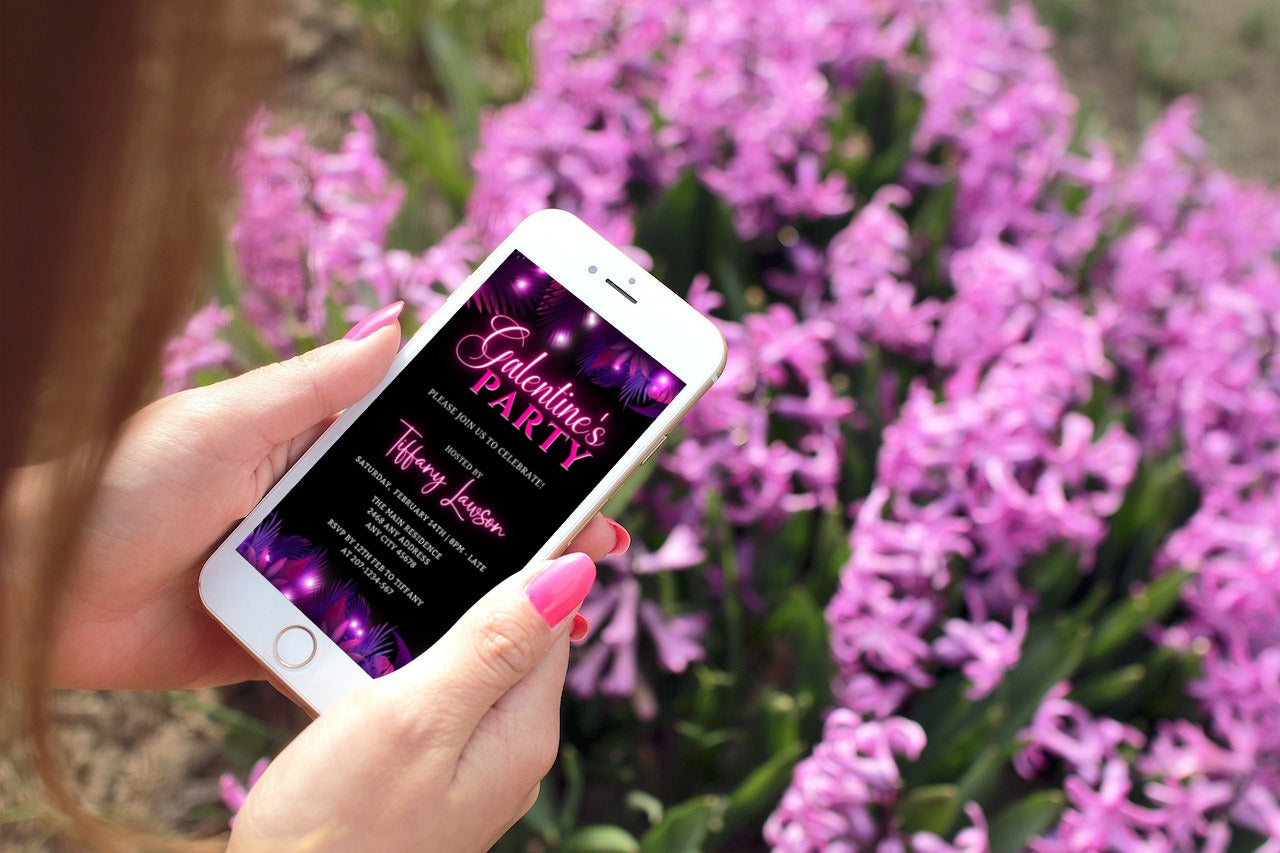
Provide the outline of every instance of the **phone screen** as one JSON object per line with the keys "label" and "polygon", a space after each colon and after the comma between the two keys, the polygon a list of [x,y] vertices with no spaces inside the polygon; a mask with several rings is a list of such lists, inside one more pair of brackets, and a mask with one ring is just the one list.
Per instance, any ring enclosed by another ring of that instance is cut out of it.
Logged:
{"label": "phone screen", "polygon": [[511,254],[238,547],[237,551],[373,678],[395,670],[428,648],[486,591],[525,565],[679,392],[685,384],[518,251]]}

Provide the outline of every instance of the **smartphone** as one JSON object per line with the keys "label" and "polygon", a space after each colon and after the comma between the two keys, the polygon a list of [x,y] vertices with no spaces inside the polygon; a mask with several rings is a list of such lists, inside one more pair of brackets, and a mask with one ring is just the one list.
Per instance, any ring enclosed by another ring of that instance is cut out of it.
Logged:
{"label": "smartphone", "polygon": [[556,556],[619,486],[644,462],[724,369],[727,344],[713,324],[610,243],[566,211],[544,210],[525,219],[403,347],[385,378],[370,395],[344,412],[211,556],[200,574],[200,597],[210,613],[302,705],[316,715],[368,680],[398,669],[429,648],[485,591],[529,564]]}

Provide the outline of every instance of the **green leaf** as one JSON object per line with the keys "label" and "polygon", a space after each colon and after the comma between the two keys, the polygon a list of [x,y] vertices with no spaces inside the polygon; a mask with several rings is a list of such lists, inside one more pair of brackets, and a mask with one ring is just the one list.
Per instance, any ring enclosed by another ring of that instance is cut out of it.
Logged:
{"label": "green leaf", "polygon": [[741,738],[741,732],[735,728],[724,728],[709,730],[694,722],[683,720],[678,720],[673,723],[673,730],[688,739],[696,750],[705,751],[714,751],[728,743],[738,742]]}
{"label": "green leaf", "polygon": [[347,332],[351,325],[346,316],[346,306],[341,304],[331,295],[326,298],[325,305],[326,314],[325,321],[325,340],[334,341],[341,339]]}
{"label": "green leaf", "polygon": [[238,312],[233,312],[230,320],[223,331],[223,337],[231,347],[237,360],[244,368],[248,369],[275,362],[281,356],[264,339],[252,325]]}
{"label": "green leaf", "polygon": [[1227,853],[1256,853],[1267,840],[1263,835],[1233,824],[1232,829],[1232,838]]}
{"label": "green leaf", "polygon": [[899,801],[895,812],[905,834],[923,831],[941,835],[947,833],[959,812],[958,787],[953,784],[933,784],[909,790]]}
{"label": "green leaf", "polygon": [[577,830],[565,840],[562,849],[571,853],[639,853],[641,848],[639,842],[623,828],[612,825],[590,825]]}
{"label": "green leaf", "polygon": [[580,753],[572,744],[562,746],[560,767],[564,778],[564,795],[559,814],[559,826],[566,830],[576,824],[584,786],[584,777]]}
{"label": "green leaf", "polygon": [[648,792],[640,790],[632,790],[626,794],[625,803],[628,808],[643,813],[651,826],[661,821],[665,810],[663,803],[657,798]]}
{"label": "green leaf", "polygon": [[231,307],[239,306],[242,294],[243,286],[237,270],[236,253],[228,241],[220,255],[212,273],[211,289],[213,300],[224,306]]}
{"label": "green leaf", "polygon": [[1156,578],[1138,594],[1115,605],[1104,614],[1086,653],[1089,660],[1096,660],[1116,652],[1146,627],[1166,615],[1178,601],[1182,586],[1192,574],[1184,571],[1170,571]]}
{"label": "green leaf", "polygon": [[995,791],[1010,760],[1020,747],[1018,743],[1002,740],[991,743],[985,747],[961,777],[958,783],[958,803],[981,802],[987,801]]}
{"label": "green leaf", "polygon": [[484,102],[484,89],[474,70],[475,65],[453,29],[438,16],[428,16],[422,22],[422,36],[423,50],[435,77],[440,82],[467,147],[472,148],[478,134],[479,114]]}
{"label": "green leaf", "polygon": [[1027,582],[1040,598],[1042,613],[1065,604],[1081,582],[1082,575],[1079,569],[1080,556],[1064,546],[1057,546],[1038,559],[1031,562],[1026,573]]}
{"label": "green leaf", "polygon": [[1029,633],[1019,665],[1006,677],[1010,708],[1004,724],[999,730],[995,742],[1002,743],[1010,741],[1020,729],[1027,725],[1049,689],[1059,682],[1072,678],[1082,661],[1090,633],[1089,627],[1068,619],[1063,619],[1053,625],[1045,624],[1043,628]]}
{"label": "green leaf", "polygon": [[731,835],[746,824],[763,823],[764,818],[776,805],[791,779],[792,770],[804,751],[804,746],[797,741],[789,748],[774,755],[762,765],[753,771],[728,795],[720,827],[716,834],[721,837]]}
{"label": "green leaf", "polygon": [[267,724],[256,718],[216,701],[209,701],[210,691],[165,690],[166,699],[175,706],[195,711],[223,727],[222,739],[224,747],[246,765],[265,755],[274,756],[290,741],[291,735]]}
{"label": "green leaf", "polygon": [[232,372],[224,368],[213,368],[193,372],[191,379],[191,383],[193,387],[204,387],[232,378]]}
{"label": "green leaf", "polygon": [[708,833],[710,823],[720,802],[720,797],[703,796],[689,800],[667,810],[662,821],[650,829],[641,840],[641,852],[646,853],[695,853],[701,850]]}
{"label": "green leaf", "polygon": [[461,210],[472,188],[472,177],[455,130],[446,117],[437,111],[427,110],[416,116],[412,115],[397,103],[387,101],[375,105],[372,110],[381,127],[385,128],[416,167],[420,168],[440,192],[446,196],[457,212]]}
{"label": "green leaf", "polygon": [[803,739],[801,728],[802,719],[815,703],[811,693],[806,691],[797,696],[766,686],[762,691],[759,699],[762,719],[763,736],[768,754],[776,756],[799,746]]}
{"label": "green leaf", "polygon": [[543,783],[540,788],[538,796],[533,806],[522,818],[520,822],[529,828],[546,842],[553,845],[559,842],[561,836],[556,816],[557,804],[553,785]]}
{"label": "green leaf", "polygon": [[912,231],[924,238],[923,244],[929,246],[943,246],[950,231],[952,213],[959,185],[954,179],[938,187],[934,188],[924,196],[912,218]]}
{"label": "green leaf", "polygon": [[1026,849],[1027,843],[1031,838],[1043,833],[1056,823],[1065,803],[1063,792],[1056,790],[1043,790],[1035,792],[1011,805],[991,820],[989,830],[989,842],[992,853],[1014,853]]}
{"label": "green leaf", "polygon": [[1085,680],[1073,686],[1071,698],[1092,711],[1096,711],[1129,697],[1137,686],[1142,683],[1147,673],[1147,668],[1141,664],[1133,664],[1114,670],[1105,672]]}
{"label": "green leaf", "polygon": [[673,186],[651,203],[641,208],[637,216],[635,244],[650,253],[654,259],[654,274],[671,286],[680,288],[688,284],[696,273],[707,271],[708,233],[704,225],[711,209],[711,200],[708,193],[691,174],[686,174]]}
{"label": "green leaf", "polygon": [[811,692],[826,705],[832,673],[827,624],[821,607],[806,588],[794,585],[788,590],[768,599],[777,603],[765,622],[764,631],[770,645],[787,654],[791,662],[791,674],[779,680],[776,686],[797,692]]}

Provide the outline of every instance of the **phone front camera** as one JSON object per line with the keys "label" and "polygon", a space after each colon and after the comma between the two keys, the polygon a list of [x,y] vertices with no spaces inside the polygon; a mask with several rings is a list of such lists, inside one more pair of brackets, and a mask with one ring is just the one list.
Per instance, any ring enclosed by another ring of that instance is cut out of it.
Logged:
{"label": "phone front camera", "polygon": [[588,267],[588,272],[591,274],[595,274],[598,270],[597,266],[593,265],[592,265]]}

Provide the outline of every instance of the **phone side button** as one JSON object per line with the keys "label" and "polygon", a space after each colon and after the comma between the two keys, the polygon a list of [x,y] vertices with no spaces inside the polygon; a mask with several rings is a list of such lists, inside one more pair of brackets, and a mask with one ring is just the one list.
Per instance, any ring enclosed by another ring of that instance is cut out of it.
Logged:
{"label": "phone side button", "polygon": [[638,467],[642,466],[648,462],[652,457],[663,445],[669,436],[663,435],[655,444],[637,466]]}
{"label": "phone side button", "polygon": [[275,658],[283,666],[290,669],[299,669],[310,663],[316,655],[317,643],[315,636],[309,629],[299,625],[292,625],[280,631],[275,640],[274,649]]}

